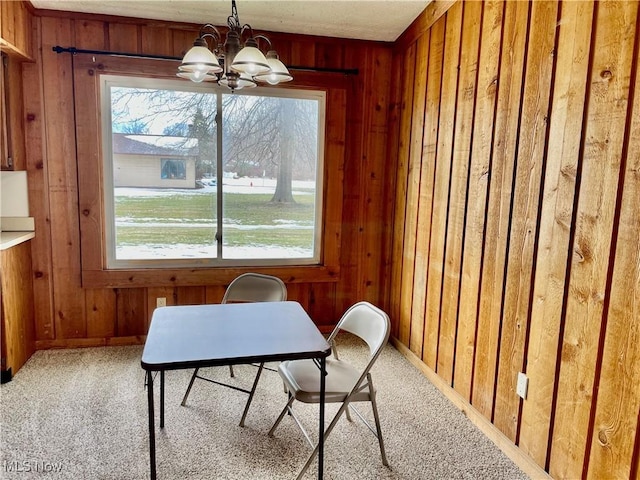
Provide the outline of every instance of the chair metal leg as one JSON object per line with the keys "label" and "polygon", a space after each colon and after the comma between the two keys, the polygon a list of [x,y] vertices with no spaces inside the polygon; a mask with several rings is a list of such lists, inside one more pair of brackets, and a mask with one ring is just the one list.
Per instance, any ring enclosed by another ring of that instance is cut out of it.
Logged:
{"label": "chair metal leg", "polygon": [[232,365],[229,365],[230,377],[235,377],[233,367]]}
{"label": "chair metal leg", "polygon": [[368,379],[370,392],[370,396],[374,418],[377,432],[377,436],[379,443],[383,465],[388,466],[388,463],[385,451],[380,422],[379,416],[377,408],[376,398],[376,394],[371,381],[370,375],[368,375]]}
{"label": "chair metal leg", "polygon": [[268,433],[268,436],[272,437],[276,429],[284,417],[285,415],[289,410],[292,404],[295,399],[296,398],[290,395],[289,399],[279,416],[272,427]]}
{"label": "chair metal leg", "polygon": [[199,369],[200,368],[196,368],[192,376],[189,384],[182,401],[180,406],[185,406],[185,404],[190,393],[190,391],[197,376]]}
{"label": "chair metal leg", "polygon": [[[378,438],[383,465],[388,466],[388,464],[382,436],[381,427],[375,399],[375,391],[372,384],[370,375],[368,375],[371,402],[377,431],[376,437]],[[350,407],[349,402],[344,402],[325,431],[324,436],[325,441],[340,418],[343,412],[347,412]],[[297,480],[301,480],[313,461],[319,450],[319,445],[316,446],[297,477]],[[274,426],[270,432],[270,435],[280,421],[284,416],[285,412],[290,408],[288,404],[283,411]],[[373,431],[366,421],[365,424]],[[357,410],[354,410],[357,414]]]}
{"label": "chair metal leg", "polygon": [[[342,414],[348,407],[348,403],[346,402],[341,405],[341,406],[329,425],[326,429],[324,433],[324,442],[327,438],[339,420]],[[318,453],[320,446],[318,442],[302,469],[297,476],[297,480],[301,479],[309,468],[315,457]]]}
{"label": "chair metal leg", "polygon": [[345,411],[347,419],[350,422],[352,422],[352,418],[350,412],[350,407],[347,407]]}
{"label": "chair metal leg", "polygon": [[264,364],[260,364],[259,368],[254,381],[252,387],[251,391],[249,392],[249,396],[244,409],[239,426],[244,427],[244,422],[254,395],[257,385],[263,369]]}

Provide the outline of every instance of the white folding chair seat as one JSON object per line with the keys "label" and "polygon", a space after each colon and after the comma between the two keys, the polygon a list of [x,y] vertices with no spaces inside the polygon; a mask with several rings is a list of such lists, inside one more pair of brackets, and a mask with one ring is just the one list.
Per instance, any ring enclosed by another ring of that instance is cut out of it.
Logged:
{"label": "white folding chair seat", "polygon": [[[234,279],[229,285],[226,290],[221,303],[246,303],[263,302],[286,301],[287,297],[287,291],[286,286],[282,280],[277,277],[255,273],[245,273]],[[185,406],[187,400],[195,380],[200,379],[249,394],[240,422],[240,426],[243,426],[259,380],[263,369],[275,370],[266,367],[262,364],[251,364],[258,368],[251,390],[221,382],[199,375],[199,369],[195,369],[183,398],[181,405]],[[230,376],[234,377],[233,365],[229,365]]]}
{"label": "white folding chair seat", "polygon": [[[380,424],[376,401],[376,394],[370,370],[387,342],[390,331],[390,322],[386,313],[367,302],[359,302],[347,310],[328,339],[333,348],[333,355],[326,360],[325,403],[338,403],[342,404],[326,429],[324,435],[325,441],[343,413],[351,420],[349,412],[352,409],[378,439],[383,465],[388,466]],[[296,416],[292,407],[295,400],[305,403],[320,403],[320,371],[314,360],[296,360],[282,362],[277,370],[282,378],[290,398],[269,432],[271,437],[285,415],[289,413],[304,435],[313,450],[306,463],[299,474],[298,479],[302,477],[311,464],[319,449],[319,445],[313,443],[302,423]],[[367,343],[370,353],[368,361],[364,367],[359,368],[339,358],[335,345],[335,337],[342,329],[361,338]],[[371,403],[375,424],[375,430],[351,404],[366,401]]]}

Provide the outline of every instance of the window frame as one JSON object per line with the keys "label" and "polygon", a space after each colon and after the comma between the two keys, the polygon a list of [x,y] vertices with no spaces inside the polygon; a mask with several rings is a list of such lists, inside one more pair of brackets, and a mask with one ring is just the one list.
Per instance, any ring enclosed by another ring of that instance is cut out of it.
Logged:
{"label": "window frame", "polygon": [[251,96],[267,96],[277,98],[308,99],[319,103],[317,160],[316,165],[316,189],[314,211],[313,253],[311,257],[293,258],[263,258],[239,259],[224,258],[223,254],[225,247],[223,243],[224,231],[224,195],[221,187],[223,170],[222,153],[223,149],[219,148],[217,158],[218,186],[216,190],[217,220],[215,240],[213,244],[217,252],[216,257],[208,257],[165,259],[117,259],[115,200],[114,158],[112,135],[111,87],[158,89],[172,89],[176,91],[199,93],[214,93],[218,96],[216,102],[218,106],[217,118],[218,128],[218,142],[222,142],[224,125],[221,121],[222,115],[223,95],[232,95],[227,88],[205,83],[196,83],[173,79],[161,79],[115,75],[102,75],[100,81],[101,103],[101,119],[100,126],[103,136],[102,168],[105,187],[103,200],[105,216],[104,228],[106,236],[105,262],[108,269],[150,268],[159,269],[176,267],[187,268],[199,268],[205,266],[237,266],[258,267],[288,265],[317,265],[321,263],[322,255],[322,210],[323,206],[324,150],[323,146],[326,102],[326,92],[316,90],[278,89],[260,87],[235,92],[233,95]]}
{"label": "window frame", "polygon": [[[78,162],[78,192],[80,215],[81,284],[86,288],[160,287],[224,285],[241,273],[246,272],[249,267],[236,263],[218,266],[188,267],[108,269],[103,256],[105,249],[103,196],[104,180],[102,173],[102,135],[100,127],[100,78],[103,74],[175,79],[175,62],[101,55],[79,54],[74,57],[73,69],[76,122],[76,146]],[[322,255],[317,265],[274,265],[250,267],[252,271],[279,276],[288,282],[301,283],[334,282],[339,281],[344,178],[344,165],[346,154],[346,130],[349,90],[354,87],[350,77],[335,73],[299,71],[293,82],[277,89],[293,88],[325,91],[326,96],[324,156],[322,196],[322,213],[318,220],[322,222]]]}

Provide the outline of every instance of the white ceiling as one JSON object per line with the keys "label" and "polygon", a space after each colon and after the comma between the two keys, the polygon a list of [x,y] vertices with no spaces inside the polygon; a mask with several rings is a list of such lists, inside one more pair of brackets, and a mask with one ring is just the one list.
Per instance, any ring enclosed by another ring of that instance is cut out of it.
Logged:
{"label": "white ceiling", "polygon": [[[239,19],[242,24],[250,24],[254,30],[258,30],[384,41],[395,41],[432,0],[287,0],[236,0]],[[211,23],[217,26],[225,26],[227,18],[231,13],[231,0],[30,0],[35,8],[113,15],[201,24]]]}

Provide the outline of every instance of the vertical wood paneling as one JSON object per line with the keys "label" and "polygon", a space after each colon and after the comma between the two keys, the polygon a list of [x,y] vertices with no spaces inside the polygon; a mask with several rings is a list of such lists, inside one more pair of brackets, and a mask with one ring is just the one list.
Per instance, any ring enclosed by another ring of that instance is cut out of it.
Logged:
{"label": "vertical wood paneling", "polygon": [[599,2],[596,8],[596,23],[588,109],[581,182],[576,211],[576,225],[573,245],[562,352],[549,469],[552,476],[567,478],[582,476],[584,459],[590,427],[590,416],[595,384],[602,328],[606,323],[604,308],[611,242],[627,117],[629,113],[630,69],[633,60],[638,6],[638,2]]}
{"label": "vertical wood paneling", "polygon": [[142,288],[125,288],[123,289],[116,289],[116,336],[122,336],[143,335],[147,333],[147,296],[146,289]]}
{"label": "vertical wood paneling", "polygon": [[[349,180],[350,188],[343,197],[343,212],[342,219],[343,227],[341,231],[342,240],[352,248],[340,250],[341,258],[340,289],[344,294],[335,299],[337,311],[345,311],[350,298],[359,294],[363,287],[358,283],[361,268],[359,260],[363,252],[363,241],[365,226],[359,223],[360,213],[363,201],[363,183],[366,170],[364,166],[367,160],[364,155],[364,146],[366,139],[362,129],[362,134],[346,144],[346,153],[349,158],[360,158],[362,162],[349,162],[344,164],[344,178]],[[362,126],[368,109],[365,105],[364,84],[364,76],[359,75],[350,80],[347,93],[350,105],[355,106],[347,111],[347,120],[349,124]],[[366,69],[366,52],[361,49],[353,49],[348,52],[345,60],[350,68]]]}
{"label": "vertical wood paneling", "polygon": [[435,23],[431,31],[430,38],[424,129],[425,130],[422,148],[422,160],[415,255],[415,264],[413,297],[412,302],[412,343],[421,345],[419,352],[412,345],[412,349],[420,359],[424,351],[426,301],[429,264],[429,255],[431,236],[435,175],[438,144],[438,134],[439,126],[438,121],[443,65],[445,21]]}
{"label": "vertical wood paneling", "polygon": [[206,294],[205,287],[176,287],[175,291],[176,303],[178,305],[200,305],[205,303],[206,298]]}
{"label": "vertical wood paneling", "polygon": [[116,322],[117,318],[116,309],[116,292],[112,289],[86,289],[85,295],[87,318],[87,338],[108,338],[116,336]]}
{"label": "vertical wood paneling", "polygon": [[315,53],[316,47],[315,43],[307,40],[297,40],[292,42],[291,43],[291,59],[290,61],[292,65],[307,66],[313,63],[313,59],[317,58]]}
{"label": "vertical wood paneling", "polygon": [[486,219],[480,294],[477,323],[472,400],[474,407],[490,420],[492,415],[499,347],[499,334],[502,317],[502,299],[504,288],[504,281],[513,175],[519,131],[519,119],[529,12],[529,2],[507,2],[505,9],[502,50],[498,91],[496,122],[490,176],[490,187]]}
{"label": "vertical wood paneling", "polygon": [[[336,89],[328,92],[326,102],[326,108],[327,122],[329,126],[326,133],[327,137],[325,151],[325,158],[340,159],[333,163],[333,168],[328,168],[328,162],[325,163],[324,189],[326,193],[331,186],[334,195],[324,194],[325,200],[323,210],[342,214],[343,204],[343,187],[345,179],[344,171],[345,166],[346,122],[347,97],[345,89]],[[322,249],[325,262],[332,264],[339,263],[341,248],[341,215],[329,216],[325,215],[323,229],[323,242]],[[332,315],[335,308],[335,299],[330,304],[330,315]]]}
{"label": "vertical wood paneling", "polygon": [[555,86],[547,152],[547,161],[540,219],[540,239],[535,276],[526,372],[529,379],[529,390],[527,401],[523,403],[519,442],[519,446],[541,466],[545,466],[551,420],[557,358],[571,225],[582,132],[582,120],[585,108],[586,81],[588,68],[593,10],[593,2],[566,2],[562,7]]}
{"label": "vertical wood paneling", "polygon": [[[170,30],[164,27],[148,26],[141,26],[141,49],[142,53],[156,55],[168,55],[171,53],[172,41],[172,36]],[[185,41],[184,45],[189,45],[189,43]]]}
{"label": "vertical wood paneling", "polygon": [[80,338],[86,336],[86,322],[84,294],[80,286],[80,275],[81,269],[79,252],[80,240],[78,218],[78,194],[75,137],[74,133],[73,93],[71,56],[55,54],[51,48],[56,45],[69,45],[72,39],[72,22],[64,19],[42,18],[42,63],[44,86],[43,94],[47,157],[59,160],[47,163],[49,193],[52,261],[55,266],[52,270],[56,338]]}
{"label": "vertical wood paneling", "polygon": [[[30,214],[34,219],[36,236],[32,241],[32,260],[34,298],[38,299],[34,306],[36,340],[49,340],[55,337],[55,329],[53,307],[53,290],[51,264],[51,243],[49,189],[46,156],[45,119],[44,115],[42,69],[34,63],[24,63],[22,67],[23,83],[29,94],[23,97],[24,111],[26,116],[25,127],[26,168],[28,177]],[[40,43],[40,21],[36,18],[34,33],[35,43]],[[38,48],[36,60],[41,63],[41,52]]]}
{"label": "vertical wood paneling", "polygon": [[445,270],[444,259],[449,191],[454,132],[456,120],[456,100],[458,89],[458,68],[462,28],[463,2],[457,2],[438,23],[446,22],[445,41],[439,118],[438,147],[436,165],[429,259],[429,268],[427,281],[426,314],[424,332],[423,361],[435,371],[436,365],[440,320],[442,284]]}
{"label": "vertical wood paneling", "polygon": [[[103,260],[100,251],[79,253],[83,245],[99,245],[102,241],[102,198],[96,195],[84,196],[87,190],[100,191],[100,169],[86,166],[99,164],[100,149],[96,118],[100,108],[95,102],[95,84],[84,90],[81,85],[74,93],[71,67],[75,61],[78,75],[91,75],[92,63],[85,58],[53,53],[50,47],[57,45],[85,48],[172,55],[179,55],[192,44],[197,32],[155,22],[120,22],[116,19],[75,16],[71,19],[44,16],[36,20],[44,35],[34,37],[41,55],[21,82],[33,95],[24,95],[25,110],[30,113],[24,136],[29,140],[27,159],[32,193],[37,197],[34,201],[38,234],[34,242],[34,291],[41,293],[36,308],[42,311],[36,324],[41,347],[84,345],[92,342],[74,342],[78,338],[97,340],[121,336],[137,336],[145,333],[158,296],[165,296],[168,304],[219,302],[225,289],[219,286],[201,286],[137,289],[82,289],[79,279],[80,260],[99,270]],[[288,35],[281,51],[300,65],[343,67],[346,58],[357,59],[358,81],[363,88],[357,91],[359,101],[352,103],[347,88],[332,88],[327,99],[327,121],[331,127],[325,153],[333,166],[326,171],[326,210],[333,212],[324,225],[327,236],[322,250],[331,265],[339,265],[342,244],[340,219],[347,220],[354,233],[347,241],[357,239],[359,247],[354,249],[348,258],[354,264],[353,275],[343,283],[325,282],[290,285],[316,321],[328,330],[347,307],[364,296],[377,304],[386,293],[381,283],[389,278],[387,267],[377,252],[383,236],[392,234],[381,219],[384,211],[390,212],[386,173],[394,171],[385,152],[387,115],[391,78],[379,82],[377,69],[389,69],[392,58],[390,45],[362,42],[340,42],[338,56],[332,55],[337,43],[331,40],[318,44],[318,39]],[[351,175],[345,179],[344,167],[348,156]],[[74,124],[74,104],[82,120]],[[346,118],[358,118],[358,122],[347,123]],[[351,195],[355,200],[349,205],[345,198]],[[143,62],[141,72],[150,65]]]}
{"label": "vertical wood paneling", "polygon": [[[628,149],[626,153],[624,173],[620,187],[622,191],[618,232],[616,242],[614,263],[604,345],[600,378],[591,440],[587,478],[630,478],[634,447],[638,456],[636,441],[638,437],[636,415],[640,415],[640,244],[640,213],[637,202],[640,197],[640,94],[640,77],[637,63],[633,74],[635,78],[633,107],[630,111],[631,126],[627,134]],[[638,57],[638,37],[636,33],[635,57]]]}
{"label": "vertical wood paneling", "polygon": [[140,26],[133,24],[129,24],[109,23],[108,31],[109,39],[109,51],[126,52],[134,53],[139,51],[141,43],[140,32]]}
{"label": "vertical wood paneling", "polygon": [[107,48],[105,23],[100,21],[84,20],[76,20],[74,22],[75,44],[76,48],[84,49],[103,50]]}
{"label": "vertical wood paneling", "polygon": [[447,383],[452,384],[457,327],[457,319],[463,242],[465,227],[464,222],[467,203],[467,188],[474,117],[478,68],[478,58],[483,8],[483,3],[478,2],[465,3],[462,32],[462,42],[460,51],[459,82],[456,110],[456,119],[450,184],[444,264],[445,268],[442,289],[440,329],[437,358],[437,372]]}
{"label": "vertical wood paneling", "polygon": [[409,344],[410,328],[410,312],[404,312],[401,307],[401,291],[403,274],[402,269],[403,265],[401,259],[404,255],[404,238],[407,197],[407,181],[409,168],[410,138],[413,97],[413,79],[415,68],[415,46],[411,46],[404,55],[402,68],[405,75],[402,79],[402,96],[399,127],[400,133],[398,149],[397,172],[395,191],[395,201],[396,205],[394,223],[393,256],[396,260],[392,267],[392,277],[391,318],[398,322],[399,328],[399,338],[404,344]]}
{"label": "vertical wood paneling", "polygon": [[[99,165],[102,154],[102,146],[99,141],[102,137],[100,129],[100,105],[98,92],[100,88],[99,84],[98,65],[92,57],[82,55],[83,59],[82,68],[77,62],[74,66],[74,79],[75,113],[77,121],[75,126],[77,155],[82,161],[78,168],[80,231],[83,240],[80,246],[84,269],[96,270],[102,269],[103,257],[103,197],[94,193],[103,189],[101,169],[94,167]],[[86,47],[82,44],[81,48],[106,48],[93,39],[98,38],[104,42],[104,25],[100,22],[86,22],[76,21],[76,39],[90,44]],[[113,322],[107,320],[105,327],[109,331]]]}
{"label": "vertical wood paneling", "polygon": [[346,68],[357,68],[360,74],[349,79],[348,92],[349,104],[347,122],[352,129],[356,125],[360,134],[346,145],[346,158],[358,158],[359,162],[346,162],[344,176],[349,186],[343,197],[342,235],[343,243],[351,248],[341,250],[341,266],[339,286],[340,295],[336,297],[336,315],[347,310],[354,297],[379,304],[384,287],[383,257],[381,253],[381,237],[390,233],[378,223],[365,221],[387,209],[386,194],[387,170],[389,166],[386,150],[387,101],[391,83],[391,78],[381,78],[375,73],[381,69],[390,71],[392,55],[388,49],[359,47],[345,50],[344,64]]}
{"label": "vertical wood paneling", "polygon": [[391,74],[392,85],[397,87],[391,89],[388,115],[389,129],[389,134],[386,151],[386,155],[390,159],[388,169],[389,174],[386,181],[389,200],[384,212],[389,215],[385,217],[391,226],[390,232],[385,238],[389,243],[384,245],[385,251],[389,256],[390,266],[388,270],[389,274],[384,280],[385,303],[391,322],[391,336],[399,338],[400,325],[399,318],[399,300],[396,293],[397,289],[396,282],[401,272],[397,268],[397,254],[401,253],[402,247],[398,242],[398,236],[394,230],[398,226],[397,215],[403,213],[395,209],[396,197],[396,187],[398,183],[398,173],[397,169],[400,139],[400,120],[403,113],[402,104],[403,91],[396,85],[401,85],[401,75],[404,58],[401,54],[393,54]]}
{"label": "vertical wood paneling", "polygon": [[226,289],[224,286],[207,286],[205,293],[205,303],[210,304],[221,303],[223,297]]}
{"label": "vertical wood paneling", "polygon": [[458,329],[456,340],[454,387],[463,397],[470,399],[471,394],[476,331],[477,304],[483,255],[483,240],[493,141],[494,123],[498,85],[498,73],[501,45],[504,3],[499,0],[484,3],[484,9],[479,60],[475,115],[468,188],[468,204],[465,223],[465,234],[460,291],[461,299],[458,316]]}
{"label": "vertical wood paneling", "polygon": [[[198,37],[198,32],[194,32],[182,30],[177,30],[171,29],[171,39],[170,50],[166,54],[168,55],[181,57],[184,56],[189,49],[193,44],[194,40]],[[143,41],[144,43],[144,36]]]}
{"label": "vertical wood paneling", "polygon": [[509,249],[505,288],[497,382],[494,412],[494,424],[514,442],[516,438],[520,405],[520,398],[515,394],[517,375],[523,368],[525,352],[525,338],[527,329],[534,262],[540,188],[544,167],[545,150],[551,91],[558,4],[553,2],[534,2],[532,6],[524,88],[522,97],[521,126],[513,191],[512,215],[509,236]]}
{"label": "vertical wood paneling", "polygon": [[287,300],[299,302],[307,311],[309,302],[309,284],[299,283],[294,284],[287,284]]}
{"label": "vertical wood paneling", "polygon": [[[411,134],[409,151],[408,176],[406,193],[405,222],[403,249],[404,253],[402,269],[400,307],[402,312],[406,312],[407,318],[401,314],[402,322],[408,321],[409,325],[409,347],[416,355],[421,355],[423,338],[423,318],[412,315],[412,308],[414,292],[424,290],[424,285],[414,284],[414,279],[416,255],[416,240],[418,228],[425,225],[418,225],[418,212],[419,208],[424,125],[429,42],[429,34],[425,34],[417,41],[416,57],[414,77],[414,93],[412,105]],[[416,269],[421,269],[422,265],[418,265]]]}
{"label": "vertical wood paneling", "polygon": [[[503,432],[498,441],[519,445],[524,465],[546,469],[555,478],[638,478],[640,451],[640,370],[638,308],[640,296],[638,194],[639,62],[638,2],[549,2],[505,2],[502,16],[493,2],[457,2],[435,26],[427,21],[427,12],[397,41],[394,62],[405,59],[423,38],[433,41],[437,24],[446,24],[442,85],[438,106],[426,101],[424,135],[428,136],[428,118],[436,116],[439,122],[429,246],[419,237],[424,230],[420,200],[416,226],[415,253],[411,245],[412,218],[404,215],[412,198],[409,187],[394,211],[405,245],[392,253],[394,274],[405,275],[408,256],[415,257],[412,301],[407,304],[404,291],[393,290],[390,301],[401,311],[397,341],[407,347],[405,355],[415,354],[405,320],[410,314],[412,334],[424,302],[418,268],[425,260],[428,264],[422,361],[439,375],[440,387],[454,398],[464,397],[493,424],[486,433]],[[407,144],[420,134],[402,119],[420,117],[422,107],[420,101],[400,118],[389,117],[391,131],[398,131],[398,189],[411,180],[409,170],[402,165]],[[475,45],[468,47],[470,9],[483,8],[483,29]],[[529,375],[529,396],[523,401],[514,393],[519,370]],[[470,80],[468,60],[480,46],[477,87]],[[420,178],[420,193],[430,188],[428,177]],[[491,91],[491,71],[498,80],[497,91]],[[463,175],[469,166],[468,199]],[[452,366],[454,389],[447,391]],[[460,16],[463,11],[464,27],[460,35]],[[418,85],[417,71],[409,72]],[[462,278],[458,256],[462,252]],[[410,98],[420,98],[419,89]]]}
{"label": "vertical wood paneling", "polygon": [[[336,287],[336,283],[315,283],[310,285],[309,300],[307,311],[318,326],[329,326],[334,325],[344,312],[337,312],[335,307]],[[331,330],[330,326],[328,329]]]}
{"label": "vertical wood paneling", "polygon": [[[346,121],[348,129],[332,139],[327,154],[345,159],[337,170],[328,172],[327,183],[344,185],[325,207],[340,210],[343,225],[324,226],[345,236],[328,240],[325,252],[345,262],[338,283],[288,283],[289,298],[299,300],[324,330],[329,330],[348,304],[360,299],[384,299],[392,318],[394,335],[462,394],[527,454],[543,467],[549,454],[551,475],[560,478],[638,477],[639,424],[637,330],[638,278],[637,147],[637,2],[598,2],[596,24],[591,25],[592,2],[505,2],[502,20],[491,2],[457,2],[434,25],[428,14],[442,8],[438,0],[398,43],[392,59],[387,45],[343,42],[333,57],[335,42],[288,35],[281,53],[290,64],[357,67],[360,73],[353,85],[330,101],[329,122]],[[85,225],[95,207],[78,198],[73,114],[70,57],[51,53],[54,44],[178,55],[190,46],[197,32],[149,23],[120,23],[116,20],[72,20],[43,17],[42,40],[37,42],[42,58],[23,70],[24,112],[35,116],[25,123],[26,155],[36,214],[37,236],[33,243],[34,291],[38,293],[36,330],[40,339],[59,342],[75,336],[99,337],[143,335],[158,295],[168,302],[220,302],[224,286],[82,290],[79,283],[79,221]],[[513,391],[516,372],[523,369],[530,377],[529,398],[522,402]],[[593,37],[593,74],[588,79],[589,46]],[[498,61],[498,91],[488,80]],[[495,48],[498,30],[502,29],[502,50]],[[379,81],[381,70],[393,73]],[[419,56],[426,43],[428,57]]]}
{"label": "vertical wood paneling", "polygon": [[[374,49],[368,48],[365,55],[366,67],[364,78],[364,99],[363,104],[366,114],[363,118],[366,128],[362,128],[364,139],[362,162],[364,164],[362,182],[359,187],[364,193],[359,214],[364,227],[363,248],[358,259],[359,273],[358,280],[365,290],[358,297],[369,301],[386,310],[386,306],[382,299],[384,290],[384,277],[388,275],[388,256],[385,252],[385,238],[391,238],[392,233],[384,224],[374,221],[382,212],[390,213],[390,199],[387,195],[387,187],[392,166],[386,154],[387,134],[387,122],[389,95],[392,82],[390,77],[377,75],[381,71],[390,71],[392,67],[392,55],[389,49],[378,48]],[[344,303],[337,313],[345,312],[349,305]],[[385,214],[382,218],[389,218]]]}

